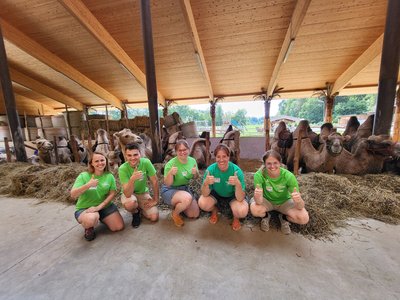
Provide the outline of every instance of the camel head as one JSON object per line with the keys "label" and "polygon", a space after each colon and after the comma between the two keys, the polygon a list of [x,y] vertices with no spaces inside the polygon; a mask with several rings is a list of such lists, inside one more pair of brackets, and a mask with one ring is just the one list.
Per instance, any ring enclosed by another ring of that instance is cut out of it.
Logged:
{"label": "camel head", "polygon": [[141,144],[143,143],[143,139],[139,136],[133,133],[130,129],[124,128],[124,129],[118,132],[114,133],[114,136],[121,144],[126,145],[130,143],[136,143]]}
{"label": "camel head", "polygon": [[342,136],[341,134],[334,132],[333,132],[328,135],[322,135],[321,138],[325,143],[327,148],[327,150],[330,154],[334,156],[339,155],[342,151],[344,142],[351,138],[348,136]]}
{"label": "camel head", "polygon": [[98,129],[96,133],[97,135],[97,142],[102,143],[108,143],[108,141],[107,132],[103,129],[99,128],[101,129]]}
{"label": "camel head", "polygon": [[38,150],[43,152],[47,152],[53,150],[54,147],[52,143],[46,139],[39,137],[37,137],[35,141],[32,142],[35,144],[36,144]]}

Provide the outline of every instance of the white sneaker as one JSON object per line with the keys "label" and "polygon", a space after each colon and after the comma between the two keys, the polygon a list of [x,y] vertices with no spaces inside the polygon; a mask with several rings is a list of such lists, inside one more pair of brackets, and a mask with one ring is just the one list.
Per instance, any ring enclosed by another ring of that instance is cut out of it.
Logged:
{"label": "white sneaker", "polygon": [[265,232],[269,231],[269,224],[271,216],[269,213],[268,216],[261,219],[260,225],[260,229]]}
{"label": "white sneaker", "polygon": [[287,235],[291,233],[290,224],[288,221],[283,219],[283,215],[281,214],[279,214],[279,218],[281,225],[281,230],[283,234]]}

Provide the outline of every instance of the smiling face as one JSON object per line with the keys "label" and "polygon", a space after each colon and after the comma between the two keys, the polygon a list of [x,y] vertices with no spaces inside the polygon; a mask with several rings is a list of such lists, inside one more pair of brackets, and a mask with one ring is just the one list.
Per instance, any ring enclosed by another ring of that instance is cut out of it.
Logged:
{"label": "smiling face", "polygon": [[229,156],[225,151],[221,149],[216,154],[215,159],[216,157],[216,162],[218,166],[218,167],[221,171],[225,171],[228,169],[229,161]]}
{"label": "smiling face", "polygon": [[139,163],[141,157],[140,153],[138,149],[131,149],[133,150],[127,149],[125,153],[126,155],[127,160],[129,163],[131,167],[136,167]]}
{"label": "smiling face", "polygon": [[99,175],[103,173],[105,169],[107,164],[107,160],[106,159],[103,155],[95,153],[94,153],[91,161],[90,164],[93,168],[96,175]]}
{"label": "smiling face", "polygon": [[278,177],[280,174],[280,165],[281,165],[280,161],[276,158],[272,156],[269,156],[265,161],[265,167],[269,176],[273,178]]}

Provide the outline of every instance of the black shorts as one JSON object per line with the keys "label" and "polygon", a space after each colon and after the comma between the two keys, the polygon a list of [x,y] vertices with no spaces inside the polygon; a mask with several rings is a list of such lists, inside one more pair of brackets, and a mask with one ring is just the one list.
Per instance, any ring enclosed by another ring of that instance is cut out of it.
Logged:
{"label": "black shorts", "polygon": [[[100,221],[101,221],[105,218],[113,213],[118,211],[118,210],[117,206],[113,203],[112,203],[106,207],[98,212],[100,216]],[[80,209],[76,211],[75,212],[75,217],[78,222],[79,222],[78,219],[82,212],[86,210],[86,208],[82,209]]]}

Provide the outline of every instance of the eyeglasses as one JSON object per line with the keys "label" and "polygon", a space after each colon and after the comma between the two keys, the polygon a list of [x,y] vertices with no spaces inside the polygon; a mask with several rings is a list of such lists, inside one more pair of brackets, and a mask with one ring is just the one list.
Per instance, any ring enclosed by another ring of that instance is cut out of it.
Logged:
{"label": "eyeglasses", "polygon": [[271,163],[266,163],[266,167],[268,168],[269,167],[276,166],[280,166],[280,162],[275,162]]}
{"label": "eyeglasses", "polygon": [[178,149],[177,152],[182,153],[184,153],[188,151],[188,149],[184,148],[186,149]]}

